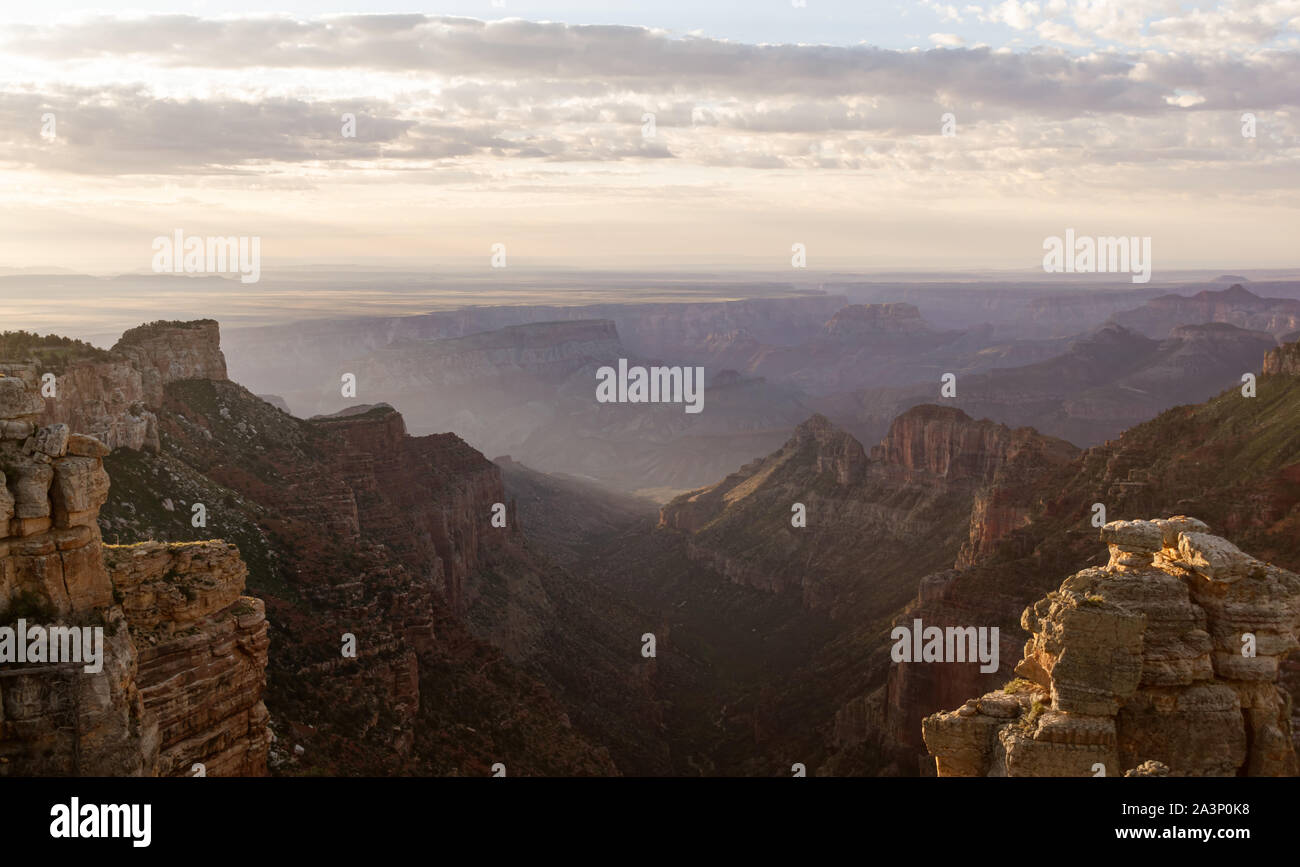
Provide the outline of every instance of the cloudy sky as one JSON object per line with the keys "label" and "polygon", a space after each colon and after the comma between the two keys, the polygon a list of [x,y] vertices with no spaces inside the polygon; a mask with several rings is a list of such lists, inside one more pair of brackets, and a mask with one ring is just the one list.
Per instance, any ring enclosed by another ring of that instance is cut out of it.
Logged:
{"label": "cloudy sky", "polygon": [[[791,243],[806,243],[809,268],[1039,268],[1044,237],[1065,233],[1151,236],[1156,269],[1297,267],[1300,200],[1300,0],[1206,3],[1159,0],[1059,0],[964,3],[791,0],[611,2],[504,2],[390,3],[386,14],[337,14],[314,2],[246,3],[135,4],[132,12],[85,11],[79,2],[8,5],[0,24],[0,267],[54,266],[92,272],[149,270],[152,239],[181,227],[187,234],[260,236],[264,271],[300,263],[487,264],[492,244],[505,243],[511,264],[604,268],[701,264],[788,268]],[[1243,136],[1244,113],[1255,116],[1255,137]],[[347,113],[356,117],[355,138],[342,134]],[[945,113],[955,117],[955,135],[941,132]]]}

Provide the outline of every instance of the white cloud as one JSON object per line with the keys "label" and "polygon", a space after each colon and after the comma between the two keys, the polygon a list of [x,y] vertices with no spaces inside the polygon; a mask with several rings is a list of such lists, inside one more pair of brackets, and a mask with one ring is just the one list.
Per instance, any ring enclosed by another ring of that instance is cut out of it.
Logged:
{"label": "white cloud", "polygon": [[965,40],[959,35],[948,33],[933,33],[928,36],[934,45],[942,47],[950,47],[952,48],[961,47],[965,44]]}

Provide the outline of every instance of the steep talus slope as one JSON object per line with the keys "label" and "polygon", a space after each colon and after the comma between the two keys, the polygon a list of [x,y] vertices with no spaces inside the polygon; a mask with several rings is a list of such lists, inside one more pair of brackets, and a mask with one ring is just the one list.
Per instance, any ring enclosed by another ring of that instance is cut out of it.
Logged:
{"label": "steep talus slope", "polygon": [[[733,671],[733,682],[710,703],[702,696],[700,712],[748,721],[745,731],[697,732],[696,750],[707,743],[711,760],[730,772],[773,773],[771,756],[796,756],[809,767],[837,773],[879,773],[895,762],[889,747],[880,743],[883,709],[879,692],[888,673],[887,634],[891,617],[917,593],[921,578],[982,550],[1027,521],[1035,503],[1022,497],[1023,485],[1058,471],[1078,454],[1068,443],[966,416],[953,408],[923,405],[898,418],[887,437],[867,454],[858,442],[819,416],[806,422],[780,452],[750,464],[717,485],[681,496],[662,508],[654,555],[641,546],[623,562],[616,550],[604,555],[618,563],[658,557],[661,571],[638,582],[645,597],[692,605],[691,615],[674,633],[685,646],[712,621],[749,638],[700,646],[700,667]],[[806,506],[807,527],[792,525],[794,503]],[[679,688],[689,693],[693,687],[689,669],[681,673]],[[720,581],[741,585],[729,591]],[[684,558],[692,565],[672,567]]]}
{"label": "steep talus slope", "polygon": [[[838,613],[836,624],[789,668],[776,667],[750,684],[751,709],[764,738],[746,741],[760,755],[772,749],[798,753],[824,773],[933,773],[921,739],[921,718],[1007,683],[1023,642],[1019,613],[1063,576],[1097,562],[1094,504],[1104,504],[1109,519],[1155,514],[1197,514],[1232,542],[1285,569],[1300,566],[1300,385],[1295,345],[1269,351],[1253,398],[1236,387],[1203,404],[1178,407],[1078,456],[1066,445],[1027,430],[1017,448],[1014,433],[989,422],[972,423],[953,408],[921,407],[895,420],[889,437],[867,455],[823,421],[807,426],[786,447],[712,487],[680,497],[662,509],[666,552],[676,546],[696,564],[696,581],[713,588],[722,574],[756,588],[797,589],[797,598]],[[1000,665],[989,673],[975,663],[890,662],[890,628],[918,619],[928,627],[999,627]],[[888,539],[909,524],[879,506],[906,503],[916,536],[891,554]],[[809,545],[790,524],[791,504],[808,500],[819,504],[808,510]],[[1300,671],[1294,661],[1282,661],[1280,679],[1294,688]],[[777,633],[795,622],[791,613],[784,621],[743,620]],[[862,608],[863,588],[870,588],[880,608]],[[817,516],[832,526],[813,536]],[[990,475],[989,454],[1003,455]],[[891,609],[901,592],[912,600]],[[960,491],[965,508],[958,510],[953,494]],[[843,564],[839,577],[825,564]]]}
{"label": "steep talus slope", "polygon": [[[262,703],[262,671],[270,670],[265,697],[275,738],[268,761],[278,773],[486,773],[495,761],[505,762],[512,773],[617,774],[607,751],[579,732],[536,674],[524,673],[530,642],[514,640],[510,629],[471,631],[480,580],[495,599],[499,572],[526,584],[556,567],[530,560],[496,467],[452,434],[407,438],[400,414],[387,407],[314,422],[296,419],[229,382],[215,322],[156,323],[129,331],[109,353],[51,340],[9,335],[55,374],[55,397],[33,401],[30,411],[85,422],[117,445],[113,452],[96,444],[113,481],[105,508],[82,523],[115,541],[104,586],[118,588],[140,656],[128,642],[119,655],[124,669],[112,711],[126,714],[144,698],[139,718],[154,726],[136,761],[142,772],[187,773],[198,755],[212,774],[262,773],[267,769],[267,712]],[[212,545],[211,536],[223,536],[244,554],[238,569]],[[245,563],[249,585],[262,599],[227,599],[237,583],[242,588]],[[27,499],[32,488],[25,471],[8,473]],[[505,528],[490,526],[496,503],[505,504]],[[14,437],[36,429],[34,419],[12,425]],[[603,721],[607,729],[625,725],[622,717]],[[98,490],[78,463],[78,479]],[[168,544],[130,545],[142,537]],[[24,374],[35,389],[39,369]],[[29,536],[40,522],[24,518]],[[523,632],[544,634],[535,623]]]}

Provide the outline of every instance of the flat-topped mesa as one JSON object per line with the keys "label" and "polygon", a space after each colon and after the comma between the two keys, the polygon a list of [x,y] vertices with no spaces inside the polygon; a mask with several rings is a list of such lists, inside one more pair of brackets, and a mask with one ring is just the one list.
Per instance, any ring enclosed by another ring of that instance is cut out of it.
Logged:
{"label": "flat-topped mesa", "polygon": [[1076,573],[1022,614],[1022,626],[1031,633],[1014,681],[1003,691],[970,700],[959,710],[926,717],[922,733],[940,776],[1094,776],[1100,764],[1111,777],[1160,763],[1176,776],[1290,776],[1299,770],[1292,732],[1290,696],[1277,684],[1279,665],[1300,643],[1300,576],[1251,557],[1194,518],[1178,516],[1160,520],[1111,522],[1100,533],[1110,550],[1110,563]]}
{"label": "flat-topped mesa", "polygon": [[921,316],[917,307],[907,303],[852,304],[838,311],[825,325],[825,334],[834,337],[857,337],[884,333],[909,334],[928,332],[931,328]]}
{"label": "flat-topped mesa", "polygon": [[198,320],[190,322],[156,322],[129,329],[110,351],[84,351],[56,367],[46,366],[37,369],[38,378],[45,373],[55,374],[53,393],[45,396],[41,421],[46,424],[65,423],[73,430],[87,432],[111,448],[159,451],[159,435],[155,410],[162,404],[164,387],[170,383],[190,379],[227,380],[226,363],[220,347],[219,324],[214,320]]}

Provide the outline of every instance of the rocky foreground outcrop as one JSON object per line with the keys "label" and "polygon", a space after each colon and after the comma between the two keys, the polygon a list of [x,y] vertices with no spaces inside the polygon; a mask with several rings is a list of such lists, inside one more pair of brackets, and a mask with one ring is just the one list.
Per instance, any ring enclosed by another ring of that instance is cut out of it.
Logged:
{"label": "rocky foreground outcrop", "polygon": [[248,570],[234,545],[219,541],[170,544],[152,541],[134,545],[104,547],[105,564],[125,614],[138,655],[138,683],[146,711],[156,717],[159,735],[159,776],[192,774],[193,763],[203,763],[207,776],[254,776],[266,774],[269,740],[268,713],[262,699],[265,683],[269,640],[263,601],[242,595]]}
{"label": "rocky foreground outcrop", "polygon": [[41,370],[28,363],[0,363],[0,626],[23,628],[78,627],[103,630],[103,654],[97,671],[87,648],[81,648],[81,661],[43,660],[0,666],[0,775],[141,775],[190,773],[193,763],[204,763],[210,774],[264,774],[266,763],[266,713],[261,701],[266,661],[266,626],[259,601],[241,596],[245,571],[237,550],[220,542],[202,543],[199,550],[173,550],[150,543],[110,555],[108,570],[97,519],[110,487],[102,462],[110,449],[95,437],[72,433],[66,423],[40,424],[48,403],[40,395]]}
{"label": "rocky foreground outcrop", "polygon": [[1111,522],[1101,530],[1110,550],[1110,563],[1078,572],[1022,614],[1022,626],[1032,633],[1016,671],[1020,677],[1003,689],[924,719],[923,736],[940,776],[1045,776],[1144,775],[1154,761],[1176,776],[1284,776],[1297,774],[1297,757],[1291,729],[1292,698],[1278,683],[1279,666],[1300,643],[1300,576],[1249,556],[1194,518],[1181,516],[1160,520]]}

